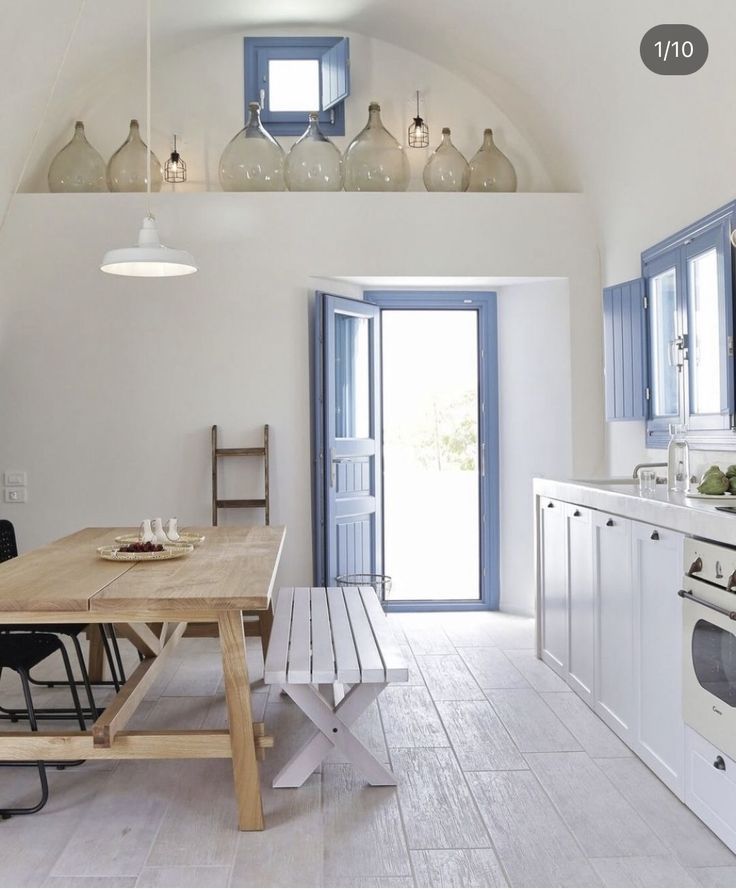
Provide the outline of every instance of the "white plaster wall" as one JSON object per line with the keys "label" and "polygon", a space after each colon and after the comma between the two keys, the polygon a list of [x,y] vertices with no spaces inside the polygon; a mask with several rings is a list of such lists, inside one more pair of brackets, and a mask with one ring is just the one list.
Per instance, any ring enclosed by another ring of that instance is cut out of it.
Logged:
{"label": "white plaster wall", "polygon": [[[504,520],[510,540],[522,540],[530,501],[528,476],[547,467],[547,457],[565,447],[573,453],[568,467],[577,475],[593,475],[603,464],[601,388],[588,386],[600,373],[600,342],[589,334],[600,283],[586,200],[575,195],[243,195],[216,193],[157,196],[154,206],[165,241],[192,250],[201,267],[196,276],[153,281],[107,277],[97,269],[104,250],[131,242],[141,221],[143,200],[137,195],[18,195],[0,241],[0,469],[23,469],[29,472],[29,502],[2,510],[16,524],[22,549],[32,548],[81,526],[135,523],[144,516],[177,514],[183,522],[209,522],[209,426],[218,422],[227,445],[258,437],[260,424],[268,420],[273,429],[273,521],[290,527],[279,581],[300,584],[311,578],[308,342],[308,304],[316,276],[559,276],[569,280],[569,325],[561,294],[514,287],[501,300],[502,403],[504,407],[504,453],[513,473],[524,453],[525,486]],[[570,337],[571,443],[552,419],[531,439],[528,422],[537,409],[561,400],[566,328]],[[246,481],[234,467],[225,485],[237,497]],[[564,475],[561,461],[548,471]],[[244,522],[241,511],[226,519]]]}
{"label": "white plaster wall", "polygon": [[534,514],[531,492],[533,476],[568,479],[573,473],[572,451],[573,431],[572,425],[569,305],[569,283],[563,280],[509,286],[498,289],[499,337],[499,411],[501,554],[501,609],[532,615],[535,607]]}

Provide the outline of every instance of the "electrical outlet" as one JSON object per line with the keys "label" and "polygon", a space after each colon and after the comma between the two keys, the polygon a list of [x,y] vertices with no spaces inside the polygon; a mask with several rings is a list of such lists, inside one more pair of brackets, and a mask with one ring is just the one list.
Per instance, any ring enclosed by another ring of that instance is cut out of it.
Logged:
{"label": "electrical outlet", "polygon": [[27,473],[24,471],[9,470],[4,472],[4,485],[11,487],[25,487],[27,484]]}
{"label": "electrical outlet", "polygon": [[4,501],[8,503],[25,503],[27,500],[27,489],[24,487],[4,487]]}

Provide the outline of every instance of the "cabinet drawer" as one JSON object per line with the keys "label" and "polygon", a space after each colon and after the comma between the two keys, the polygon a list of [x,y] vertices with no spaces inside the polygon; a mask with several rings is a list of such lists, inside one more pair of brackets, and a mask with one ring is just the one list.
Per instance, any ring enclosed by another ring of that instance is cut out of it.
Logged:
{"label": "cabinet drawer", "polygon": [[[730,849],[736,851],[736,762],[727,757],[688,726],[686,733],[686,803]],[[724,769],[715,768],[716,762],[723,765]]]}

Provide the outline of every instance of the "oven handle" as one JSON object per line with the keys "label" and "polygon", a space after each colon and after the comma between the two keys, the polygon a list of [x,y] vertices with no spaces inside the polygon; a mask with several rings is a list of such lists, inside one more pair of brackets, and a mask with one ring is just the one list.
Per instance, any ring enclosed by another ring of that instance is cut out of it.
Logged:
{"label": "oven handle", "polygon": [[730,619],[736,621],[736,611],[730,611],[719,606],[710,603],[693,595],[692,591],[682,589],[678,591],[678,596],[710,609],[726,616]]}

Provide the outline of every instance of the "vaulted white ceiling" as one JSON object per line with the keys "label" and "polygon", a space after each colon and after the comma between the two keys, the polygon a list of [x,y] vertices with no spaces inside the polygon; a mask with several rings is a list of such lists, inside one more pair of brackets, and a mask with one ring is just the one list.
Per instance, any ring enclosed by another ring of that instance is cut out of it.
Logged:
{"label": "vaulted white ceiling", "polygon": [[[659,237],[654,220],[671,215],[674,229],[702,202],[703,212],[733,196],[728,180],[736,153],[736,128],[733,111],[736,75],[732,62],[736,23],[731,0],[436,0],[181,0],[154,0],[154,28],[157,53],[167,53],[226,32],[273,26],[321,26],[348,30],[387,41],[425,56],[470,81],[490,96],[521,129],[543,159],[557,188],[589,192],[606,237],[615,238],[628,225],[644,229],[640,237]],[[61,81],[82,91],[88,81],[141,61],[144,0],[0,0],[0,120],[3,130],[0,170],[0,209],[18,181],[67,47]],[[684,21],[701,27],[710,42],[710,59],[701,71],[691,77],[658,77],[642,67],[638,45],[644,32],[655,23]]]}

